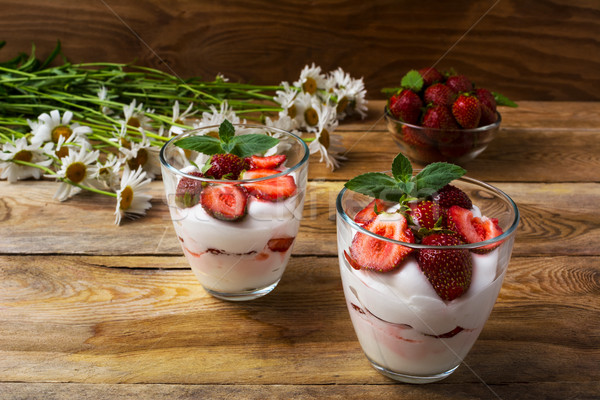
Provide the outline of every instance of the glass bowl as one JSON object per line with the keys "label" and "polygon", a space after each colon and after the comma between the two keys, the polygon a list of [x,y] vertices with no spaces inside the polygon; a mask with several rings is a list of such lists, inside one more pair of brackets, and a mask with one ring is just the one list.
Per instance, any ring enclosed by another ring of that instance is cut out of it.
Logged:
{"label": "glass bowl", "polygon": [[483,152],[497,135],[501,121],[501,115],[497,112],[497,121],[492,124],[472,129],[462,129],[448,130],[428,128],[405,123],[397,119],[391,114],[386,106],[384,110],[388,130],[392,135],[394,140],[400,148],[402,153],[415,162],[424,165],[434,162],[448,162],[456,164],[463,164],[473,159]]}
{"label": "glass bowl", "polygon": [[[482,330],[496,301],[511,257],[515,235],[519,220],[519,212],[514,202],[500,190],[490,185],[474,179],[464,177],[451,183],[467,193],[482,214],[491,218],[497,218],[503,234],[485,242],[452,246],[431,246],[399,242],[370,232],[354,221],[354,216],[374,199],[343,188],[336,200],[338,254],[340,271],[346,303],[355,332],[366,357],[377,371],[395,380],[411,383],[426,383],[438,381],[447,377],[461,364]],[[440,298],[420,268],[416,258],[419,252],[428,249],[443,251],[464,250],[472,260],[472,277],[467,292],[449,302]],[[380,272],[359,268],[349,254],[353,240],[358,234],[368,235],[376,240],[375,245],[378,249],[400,245],[414,250],[394,271]]]}

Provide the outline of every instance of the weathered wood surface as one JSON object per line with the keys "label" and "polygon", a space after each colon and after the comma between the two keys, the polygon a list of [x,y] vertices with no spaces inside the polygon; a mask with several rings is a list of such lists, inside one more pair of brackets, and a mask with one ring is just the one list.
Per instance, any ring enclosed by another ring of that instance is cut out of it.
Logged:
{"label": "weathered wood surface", "polygon": [[593,0],[547,0],[531,2],[513,0],[474,2],[466,0],[428,3],[387,0],[359,2],[347,0],[321,1],[282,0],[275,4],[267,0],[196,1],[190,0],[165,1],[147,0],[143,4],[134,0],[109,1],[41,0],[1,0],[0,39],[9,42],[0,56],[5,61],[19,52],[28,52],[33,41],[41,56],[46,56],[60,39],[67,56],[74,62],[130,62],[135,60],[144,65],[155,66],[185,78],[199,76],[210,80],[220,72],[234,81],[274,84],[296,80],[302,67],[313,62],[328,71],[341,67],[356,77],[364,76],[371,98],[382,98],[381,87],[398,86],[401,77],[407,70],[436,64],[443,69],[455,68],[483,86],[488,86],[517,100],[545,100],[598,101],[600,58],[600,3]]}
{"label": "weathered wood surface", "polygon": [[51,198],[58,185],[50,181],[0,182],[0,399],[153,398],[401,398],[594,399],[600,391],[600,322],[600,215],[597,210],[600,197],[598,142],[600,131],[599,103],[523,103],[521,108],[506,110],[501,135],[479,159],[466,166],[471,176],[491,182],[506,192],[517,202],[522,216],[513,255],[499,299],[482,334],[462,366],[447,380],[428,386],[398,385],[378,374],[368,364],[355,337],[344,302],[336,257],[334,199],[345,180],[361,172],[386,169],[397,151],[379,119],[383,102],[373,102],[368,120],[344,122],[337,132],[348,147],[360,136],[365,135],[342,168],[334,173],[312,160],[304,219],[290,264],[277,290],[262,299],[241,304],[218,301],[205,293],[189,269],[174,234],[159,181],[151,183],[153,206],[145,218],[116,227],[113,223],[114,200],[85,193],[61,204]]}

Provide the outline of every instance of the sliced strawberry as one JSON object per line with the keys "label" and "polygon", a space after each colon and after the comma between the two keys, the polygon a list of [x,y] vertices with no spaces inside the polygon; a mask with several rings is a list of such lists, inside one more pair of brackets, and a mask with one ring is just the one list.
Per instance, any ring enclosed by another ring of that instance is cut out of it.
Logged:
{"label": "sliced strawberry", "polygon": [[[285,175],[271,179],[243,184],[250,194],[260,199],[271,201],[278,201],[285,200],[296,193],[297,187],[293,176],[289,175]],[[242,177],[243,180],[262,178],[280,173],[281,171],[270,169],[256,169],[254,170],[248,170],[243,172]]]}
{"label": "sliced strawberry", "polygon": [[409,213],[415,223],[417,223],[421,228],[432,229],[441,217],[444,221],[444,209],[436,202],[429,200],[425,200],[415,203],[408,203],[410,209]]}
{"label": "sliced strawberry", "polygon": [[205,211],[210,215],[215,218],[226,221],[235,221],[243,218],[246,214],[247,199],[248,195],[246,189],[239,185],[223,184],[211,184],[204,188],[200,195],[200,202]]}
{"label": "sliced strawberry", "polygon": [[[471,211],[458,206],[451,206],[447,212],[447,220],[448,228],[454,231],[467,243],[476,243],[491,239],[504,233],[499,226],[496,219],[474,217]],[[485,252],[493,249],[500,244],[495,244],[483,247],[476,252]]]}
{"label": "sliced strawberry", "polygon": [[[373,237],[364,233],[358,232],[353,239],[350,249],[350,255],[355,262],[362,268],[384,272],[390,271],[399,266],[402,261],[414,250],[410,248]],[[415,241],[412,231],[408,227],[407,219],[401,213],[384,213],[378,215],[364,226],[365,229],[378,235],[391,239],[408,243],[414,243]]]}
{"label": "sliced strawberry", "polygon": [[[468,250],[464,249],[420,249],[417,257],[418,265],[429,281],[440,298],[447,301],[453,300],[461,296],[467,291],[470,286],[472,274],[472,259]],[[423,238],[422,244],[430,246],[453,246],[462,244],[461,240],[456,235],[450,234],[433,234]]]}
{"label": "sliced strawberry", "polygon": [[269,240],[267,244],[268,248],[272,251],[277,252],[284,252],[288,250],[292,245],[294,241],[295,237],[286,237],[282,238],[274,238]]}
{"label": "sliced strawberry", "polygon": [[357,213],[353,220],[360,225],[363,225],[372,219],[377,216],[378,213],[385,211],[387,207],[383,200],[377,199],[372,200],[367,206]]}
{"label": "sliced strawberry", "polygon": [[286,155],[282,155],[262,156],[252,155],[254,156],[244,158],[250,170],[251,169],[274,169],[278,167],[283,164],[286,160]]}
{"label": "sliced strawberry", "polygon": [[[202,181],[189,178],[183,177],[179,182],[176,189],[175,198],[176,203],[179,207],[184,208],[192,207],[198,203],[200,198],[200,194],[202,190]],[[202,173],[198,171],[193,171],[188,174],[199,177],[203,177]]]}
{"label": "sliced strawberry", "polygon": [[344,256],[351,267],[357,270],[361,270],[361,266],[348,254],[346,250],[344,250]]}

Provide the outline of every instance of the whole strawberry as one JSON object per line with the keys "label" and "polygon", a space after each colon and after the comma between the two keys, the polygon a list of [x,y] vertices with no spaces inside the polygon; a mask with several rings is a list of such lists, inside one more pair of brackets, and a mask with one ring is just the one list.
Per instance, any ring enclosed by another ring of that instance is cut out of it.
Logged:
{"label": "whole strawberry", "polygon": [[395,118],[409,124],[417,124],[421,114],[421,108],[423,107],[423,103],[418,94],[411,90],[407,89],[403,89],[401,92],[391,97],[389,101],[389,109]]}
{"label": "whole strawberry", "polygon": [[454,101],[456,97],[456,93],[446,85],[442,83],[436,83],[426,88],[423,95],[425,103],[426,104],[440,105],[447,106],[451,106]]}
{"label": "whole strawberry", "polygon": [[476,128],[478,126],[481,116],[481,108],[479,100],[474,96],[467,94],[460,94],[452,105],[452,113],[460,126],[466,129]]}
{"label": "whole strawberry", "polygon": [[487,89],[483,88],[479,88],[475,90],[475,95],[478,99],[480,101],[482,114],[480,119],[479,126],[485,126],[493,123],[497,121],[496,110],[496,101],[493,94]]}
{"label": "whole strawberry", "polygon": [[458,94],[460,93],[469,92],[473,91],[473,85],[471,81],[464,75],[453,75],[448,77],[445,83],[451,90]]}
{"label": "whole strawberry", "polygon": [[[472,260],[469,251],[465,249],[420,249],[417,258],[418,264],[421,270],[427,278],[440,298],[446,301],[451,301],[461,296],[469,289],[472,276]],[[456,235],[442,233],[429,235],[423,238],[422,244],[430,246],[455,246],[463,243]]]}
{"label": "whole strawberry", "polygon": [[204,172],[204,176],[215,179],[223,179],[234,180],[238,179],[239,175],[246,167],[245,161],[236,155],[232,154],[214,154],[210,160],[210,167]]}
{"label": "whole strawberry", "polygon": [[[198,203],[200,198],[200,194],[202,191],[202,181],[186,177],[183,177],[179,182],[176,189],[175,198],[176,203],[179,207],[184,208],[192,207]],[[189,172],[189,176],[190,175],[198,177],[203,177],[203,174],[197,171]]]}
{"label": "whole strawberry", "polygon": [[434,105],[426,109],[422,122],[422,126],[429,128],[438,129],[457,129],[458,126],[449,107],[444,105]]}
{"label": "whole strawberry", "polygon": [[438,190],[438,192],[432,196],[434,201],[438,203],[441,207],[446,208],[451,208],[454,204],[466,209],[471,209],[473,206],[472,202],[468,195],[463,191],[455,186],[448,184]]}
{"label": "whole strawberry", "polygon": [[431,85],[437,82],[442,82],[443,80],[443,75],[435,68],[432,67],[428,68],[423,68],[418,70],[418,71],[421,75],[423,79],[423,86],[426,87]]}
{"label": "whole strawberry", "polygon": [[421,228],[432,229],[441,217],[443,222],[443,209],[436,202],[428,200],[423,200],[416,203],[409,203],[409,214],[414,222],[418,224]]}

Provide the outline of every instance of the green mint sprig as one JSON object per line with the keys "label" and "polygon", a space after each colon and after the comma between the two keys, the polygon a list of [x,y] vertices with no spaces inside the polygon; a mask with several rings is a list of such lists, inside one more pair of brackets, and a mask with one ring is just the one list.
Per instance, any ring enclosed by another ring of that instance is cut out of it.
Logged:
{"label": "green mint sprig", "polygon": [[433,163],[428,165],[416,175],[413,176],[413,169],[410,162],[403,154],[399,153],[392,162],[392,176],[378,172],[362,174],[352,179],[344,185],[347,189],[386,201],[392,201],[403,204],[416,199],[430,196],[447,184],[463,176],[467,172],[462,167],[453,164],[442,162]]}
{"label": "green mint sprig", "polygon": [[267,135],[255,134],[240,135],[236,136],[234,127],[228,120],[224,120],[219,127],[218,138],[207,135],[195,136],[186,137],[173,143],[181,148],[198,152],[209,155],[227,153],[236,155],[241,158],[257,154],[261,154],[279,143],[279,139]]}

